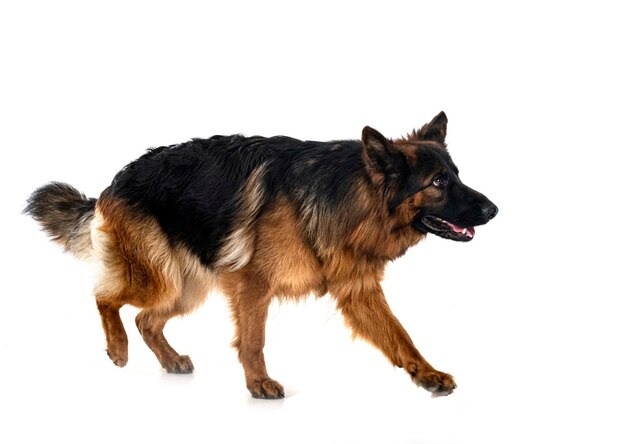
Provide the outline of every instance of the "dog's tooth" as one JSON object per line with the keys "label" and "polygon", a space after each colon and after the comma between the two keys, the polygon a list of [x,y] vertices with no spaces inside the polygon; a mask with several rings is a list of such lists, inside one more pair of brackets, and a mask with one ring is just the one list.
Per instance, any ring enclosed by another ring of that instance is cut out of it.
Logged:
{"label": "dog's tooth", "polygon": [[464,235],[467,234],[467,228],[464,228],[462,231],[462,232]]}

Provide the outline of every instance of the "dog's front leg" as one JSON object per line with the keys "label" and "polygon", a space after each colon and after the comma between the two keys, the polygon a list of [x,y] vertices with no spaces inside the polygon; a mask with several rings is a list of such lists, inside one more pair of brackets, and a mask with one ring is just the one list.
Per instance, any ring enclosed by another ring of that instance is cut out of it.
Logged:
{"label": "dog's front leg", "polygon": [[268,376],[263,351],[265,343],[265,328],[271,297],[267,283],[254,272],[247,268],[244,268],[232,273],[222,276],[221,282],[222,290],[228,297],[235,326],[235,337],[232,345],[237,349],[240,361],[244,369],[246,383],[249,391],[254,398],[269,399],[277,399],[284,398],[285,394],[282,385]]}
{"label": "dog's front leg", "polygon": [[390,360],[394,365],[404,368],[410,375],[414,383],[437,395],[448,395],[457,387],[451,375],[436,370],[423,358],[414,345],[408,334],[391,311],[387,303],[380,284],[376,283],[369,288],[363,288],[358,291],[351,290],[332,292],[337,300],[337,304],[348,324],[356,335],[370,342],[381,350]]}

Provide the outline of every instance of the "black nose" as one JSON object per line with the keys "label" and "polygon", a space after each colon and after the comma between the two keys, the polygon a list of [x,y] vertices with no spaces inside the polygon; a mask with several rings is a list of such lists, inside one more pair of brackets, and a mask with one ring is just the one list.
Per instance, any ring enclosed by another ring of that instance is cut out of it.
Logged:
{"label": "black nose", "polygon": [[498,212],[498,208],[494,204],[490,203],[489,204],[483,207],[482,210],[483,215],[487,220],[491,220],[492,219],[496,216]]}

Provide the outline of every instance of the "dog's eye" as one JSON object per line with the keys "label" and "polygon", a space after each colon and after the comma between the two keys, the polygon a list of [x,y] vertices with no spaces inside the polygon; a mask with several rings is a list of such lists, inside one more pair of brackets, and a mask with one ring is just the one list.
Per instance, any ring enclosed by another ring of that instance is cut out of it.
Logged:
{"label": "dog's eye", "polygon": [[447,185],[449,180],[449,176],[447,174],[443,173],[436,176],[435,177],[432,182],[432,185],[437,188],[441,188]]}

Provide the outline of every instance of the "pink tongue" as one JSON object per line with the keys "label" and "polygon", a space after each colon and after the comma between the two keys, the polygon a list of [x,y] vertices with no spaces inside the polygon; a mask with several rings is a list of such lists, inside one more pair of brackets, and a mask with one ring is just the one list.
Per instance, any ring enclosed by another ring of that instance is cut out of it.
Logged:
{"label": "pink tongue", "polygon": [[[458,233],[462,233],[464,229],[465,228],[461,228],[451,223],[446,221],[451,228],[456,232]],[[466,228],[466,233],[470,234],[472,237],[475,233],[475,231],[474,227],[470,227]]]}

